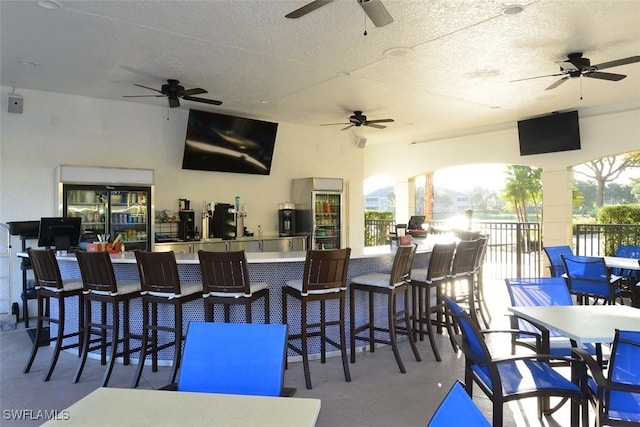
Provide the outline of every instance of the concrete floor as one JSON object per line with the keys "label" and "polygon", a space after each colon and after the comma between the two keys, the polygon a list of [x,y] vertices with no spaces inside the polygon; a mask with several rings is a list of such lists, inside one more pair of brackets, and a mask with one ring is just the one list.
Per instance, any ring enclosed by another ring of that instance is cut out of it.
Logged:
{"label": "concrete floor", "polygon": [[[309,397],[321,399],[322,404],[317,427],[400,426],[425,426],[441,400],[455,380],[463,378],[463,357],[453,352],[447,336],[438,335],[442,362],[436,362],[427,340],[417,343],[423,362],[416,362],[406,341],[401,343],[401,353],[407,369],[407,374],[400,374],[389,346],[381,348],[374,353],[362,352],[357,354],[357,362],[351,366],[352,383],[345,382],[339,357],[330,358],[325,365],[318,360],[311,361],[312,390],[305,390],[302,363],[292,362],[285,374],[285,386],[298,388],[295,397]],[[19,324],[17,329],[0,331],[0,407],[2,411],[0,425],[25,427],[40,425],[44,420],[11,420],[11,410],[56,410],[64,409],[99,387],[104,368],[97,360],[89,359],[79,384],[72,384],[71,380],[79,360],[76,353],[66,353],[61,356],[50,381],[43,383],[42,378],[50,360],[51,348],[42,347],[29,374],[22,374],[31,346],[31,341],[23,326]],[[536,414],[536,403],[533,398],[524,401],[511,403],[505,408],[505,426],[563,426],[569,423],[568,411],[562,410],[553,416],[538,420]],[[154,374],[149,367],[144,370],[140,388],[155,389],[167,384],[169,367],[162,367]],[[125,366],[116,364],[108,387],[129,387],[136,365]],[[504,322],[504,295],[500,294],[490,303],[498,314],[494,323]],[[484,395],[478,394],[473,397],[486,416],[490,419],[491,405]],[[185,425],[193,425],[186,421]]]}

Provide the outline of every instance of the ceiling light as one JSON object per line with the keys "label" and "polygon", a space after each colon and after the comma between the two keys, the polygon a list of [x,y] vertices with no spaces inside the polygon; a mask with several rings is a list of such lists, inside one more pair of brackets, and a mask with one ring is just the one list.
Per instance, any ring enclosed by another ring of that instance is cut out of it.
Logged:
{"label": "ceiling light", "polygon": [[502,14],[507,15],[515,15],[521,13],[524,9],[524,7],[520,5],[511,5],[506,7],[502,10]]}
{"label": "ceiling light", "polygon": [[336,73],[338,77],[347,77],[351,75],[351,72],[347,71],[339,71]]}
{"label": "ceiling light", "polygon": [[384,56],[388,58],[394,58],[406,56],[412,53],[413,52],[411,48],[407,47],[391,47],[393,48],[386,49],[383,53]]}
{"label": "ceiling light", "polygon": [[48,9],[58,9],[62,7],[60,3],[58,1],[54,0],[38,0],[37,4],[41,7]]}

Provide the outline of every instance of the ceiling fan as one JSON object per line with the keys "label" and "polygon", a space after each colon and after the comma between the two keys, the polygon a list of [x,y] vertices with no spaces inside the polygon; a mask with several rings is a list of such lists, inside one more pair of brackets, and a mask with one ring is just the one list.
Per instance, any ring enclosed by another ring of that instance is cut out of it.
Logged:
{"label": "ceiling fan", "polygon": [[378,123],[387,123],[394,122],[394,120],[389,118],[385,119],[367,120],[367,117],[360,111],[354,111],[354,115],[349,117],[349,122],[343,123],[331,123],[323,124],[320,126],[343,125],[348,125],[340,130],[346,130],[352,127],[357,127],[364,126],[371,127],[379,129],[383,129],[387,127]]}
{"label": "ceiling fan", "polygon": [[512,82],[555,76],[564,76],[552,84],[544,90],[554,89],[571,78],[584,77],[613,81],[618,81],[624,79],[627,75],[602,72],[600,70],[629,64],[631,63],[640,62],[640,56],[634,56],[615,60],[594,65],[592,65],[589,58],[583,57],[583,53],[580,52],[576,53],[570,53],[567,60],[561,62],[560,73],[546,75],[514,80]]}
{"label": "ceiling fan", "polygon": [[[356,0],[358,4],[362,7],[364,11],[374,24],[377,27],[383,27],[393,22],[393,19],[385,7],[380,0]],[[333,1],[334,0],[314,0],[298,9],[285,15],[286,18],[294,19],[299,18]]]}
{"label": "ceiling fan", "polygon": [[192,96],[195,95],[204,94],[208,92],[201,88],[185,89],[183,86],[179,85],[179,81],[174,79],[168,79],[166,84],[162,85],[160,90],[139,84],[133,84],[136,86],[151,90],[159,93],[159,95],[125,95],[122,97],[168,97],[170,108],[180,107],[179,98],[190,101],[205,103],[215,105],[222,105],[221,101],[197,97]]}

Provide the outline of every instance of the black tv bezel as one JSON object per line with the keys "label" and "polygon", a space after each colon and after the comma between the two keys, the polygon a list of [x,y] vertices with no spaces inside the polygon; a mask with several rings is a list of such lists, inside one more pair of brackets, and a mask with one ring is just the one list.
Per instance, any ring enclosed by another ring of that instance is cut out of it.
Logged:
{"label": "black tv bezel", "polygon": [[[183,152],[182,169],[202,171],[235,173],[261,175],[270,175],[277,137],[278,123],[232,115],[196,110],[191,109],[189,115]],[[232,145],[221,137],[217,140],[204,138],[195,127],[198,120],[202,121],[207,120],[213,122],[218,121],[226,124],[226,129],[218,129],[218,136],[223,131],[233,128],[244,128],[249,126],[252,132],[256,132],[267,138],[261,140],[255,137],[244,140],[250,143],[255,143],[258,147],[253,149],[249,148],[245,150],[239,149],[234,150]],[[199,160],[195,157],[208,146],[215,148],[215,152],[200,154],[208,157],[208,161]],[[261,153],[260,150],[265,150],[266,154]]]}
{"label": "black tv bezel", "polygon": [[[38,235],[38,246],[47,248],[66,249],[72,248],[78,246],[81,233],[81,229],[82,219],[79,217],[42,217],[40,220]],[[69,248],[58,248],[55,244],[55,234],[52,230],[63,228],[71,230],[68,234],[69,240]]]}
{"label": "black tv bezel", "polygon": [[[573,110],[565,112],[552,114],[539,117],[517,121],[520,155],[523,156],[581,150],[581,142],[578,110]],[[562,133],[556,132],[564,126],[566,131]]]}

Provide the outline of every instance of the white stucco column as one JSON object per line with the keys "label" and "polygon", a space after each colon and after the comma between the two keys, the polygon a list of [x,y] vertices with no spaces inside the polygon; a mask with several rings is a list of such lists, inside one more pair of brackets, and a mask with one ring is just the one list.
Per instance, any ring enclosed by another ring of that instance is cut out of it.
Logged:
{"label": "white stucco column", "polygon": [[407,223],[409,219],[411,206],[415,211],[415,182],[412,180],[408,180],[404,181],[397,181],[394,183],[395,201],[395,211],[396,223]]}
{"label": "white stucco column", "polygon": [[569,245],[573,247],[572,236],[572,203],[573,173],[571,169],[564,169],[562,170],[544,170],[541,177],[543,193],[543,231],[542,235],[544,239],[543,246]]}

